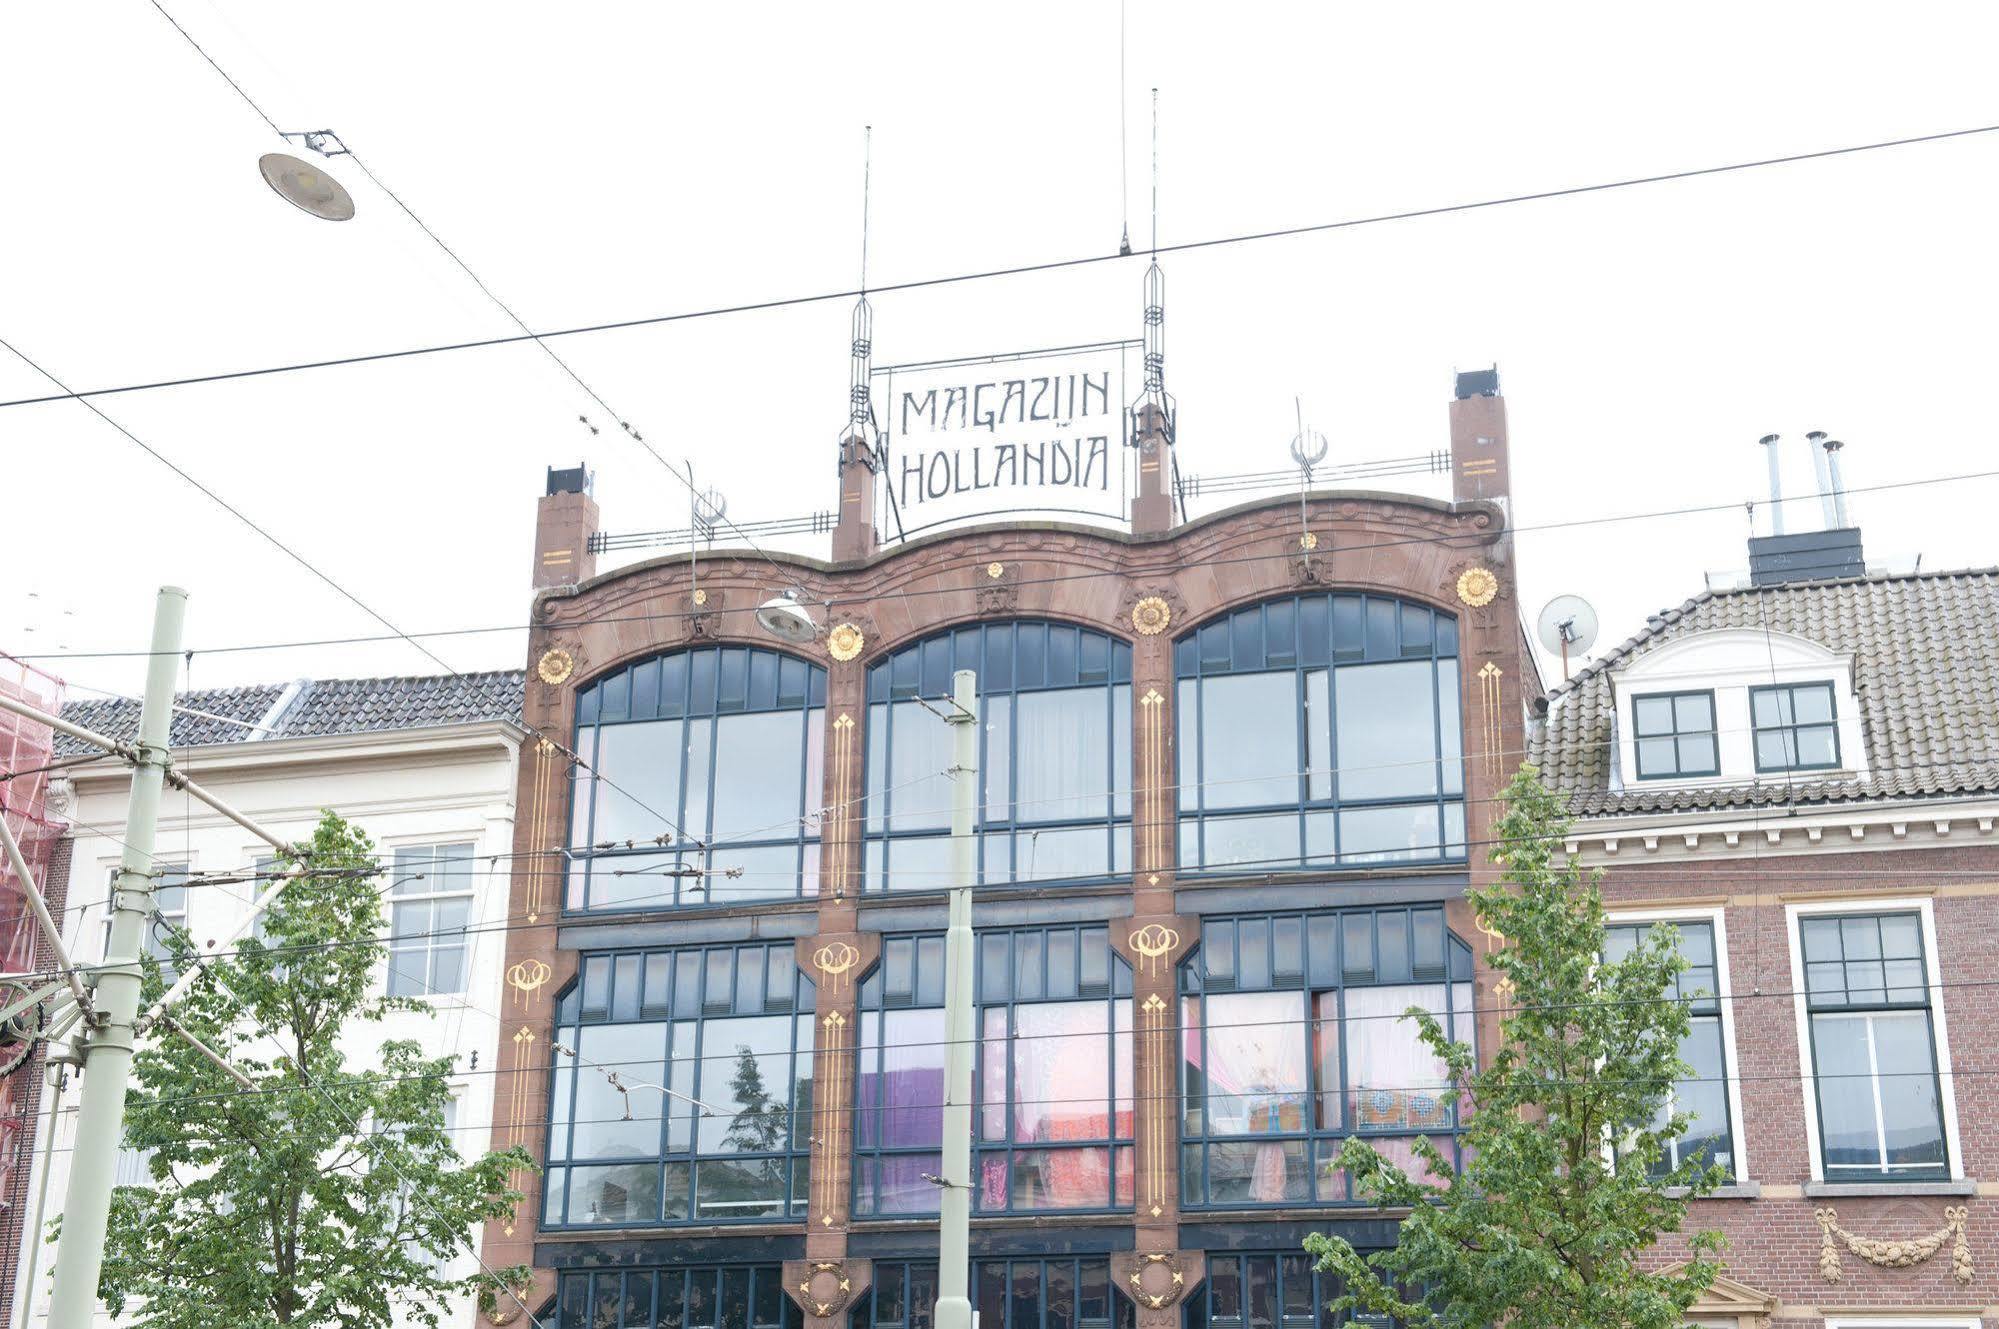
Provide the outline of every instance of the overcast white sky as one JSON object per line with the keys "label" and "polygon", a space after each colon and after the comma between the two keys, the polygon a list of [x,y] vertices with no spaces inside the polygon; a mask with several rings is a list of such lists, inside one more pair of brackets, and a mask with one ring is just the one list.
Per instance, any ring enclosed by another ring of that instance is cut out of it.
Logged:
{"label": "overcast white sky", "polygon": [[[1190,253],[1167,259],[1169,386],[1180,401],[1183,474],[1283,466],[1299,392],[1341,461],[1444,447],[1452,371],[1498,362],[1511,416],[1527,611],[1565,590],[1595,602],[1610,645],[1744,557],[1741,512],[1537,533],[1536,524],[1761,496],[1760,434],[1792,438],[1791,492],[1805,487],[1804,431],[1843,437],[1850,487],[1991,469],[1999,133],[1767,170]],[[862,124],[874,124],[874,280],[878,283],[1113,251],[1120,227],[1117,4],[475,5],[166,0],[169,8],[286,128],[333,127],[536,328],[561,327],[840,289],[856,280]],[[1218,5],[1130,4],[1131,223],[1146,233],[1148,88],[1162,89],[1162,244],[1997,123],[1990,73],[1999,9],[1967,5]],[[340,226],[311,220],[269,193],[254,164],[277,140],[144,0],[9,6],[0,18],[0,334],[79,388],[504,334],[510,325],[356,170],[340,168],[360,215]],[[682,525],[685,493],[659,465],[612,431],[591,439],[574,418],[598,412],[529,346],[104,398],[101,406],[407,629],[521,623],[543,467],[588,459],[610,531]],[[143,647],[153,588],[170,580],[192,591],[187,640],[195,648],[371,633],[376,627],[74,402],[0,409],[0,650],[95,652]],[[845,412],[847,302],[566,338],[560,351],[660,448],[724,491],[738,520],[807,513],[833,502],[832,446]],[[1143,259],[877,298],[877,361],[907,361],[1137,336]],[[1870,557],[1923,555],[1925,567],[1993,564],[1993,479],[1855,497]],[[196,655],[193,686],[433,668],[398,644]],[[510,632],[433,643],[459,670],[519,665],[523,638]],[[52,665],[80,685],[136,690],[137,662],[79,656]],[[48,385],[0,351],[0,397],[40,395]]]}

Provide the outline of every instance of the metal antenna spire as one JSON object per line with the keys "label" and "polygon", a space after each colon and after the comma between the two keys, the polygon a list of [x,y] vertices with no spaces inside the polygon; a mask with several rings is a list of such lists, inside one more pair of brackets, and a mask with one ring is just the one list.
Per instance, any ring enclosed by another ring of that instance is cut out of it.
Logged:
{"label": "metal antenna spire", "polygon": [[1128,97],[1126,81],[1126,0],[1120,0],[1119,60],[1120,176],[1120,200],[1122,225],[1119,256],[1129,256],[1131,252],[1129,233],[1128,136],[1127,130],[1128,114]]}
{"label": "metal antenna spire", "polygon": [[864,130],[864,174],[860,277],[860,289],[864,299],[867,285],[871,180],[871,125],[865,125]]}
{"label": "metal antenna spire", "polygon": [[853,312],[851,328],[850,417],[847,438],[857,437],[872,446],[873,424],[871,401],[871,364],[872,310],[866,295],[871,203],[871,125],[864,127],[863,211],[862,221],[860,294]]}
{"label": "metal antenna spire", "polygon": [[1158,199],[1159,183],[1158,128],[1158,90],[1156,86],[1152,90],[1152,225],[1151,248],[1153,258],[1156,263],[1157,247]]}

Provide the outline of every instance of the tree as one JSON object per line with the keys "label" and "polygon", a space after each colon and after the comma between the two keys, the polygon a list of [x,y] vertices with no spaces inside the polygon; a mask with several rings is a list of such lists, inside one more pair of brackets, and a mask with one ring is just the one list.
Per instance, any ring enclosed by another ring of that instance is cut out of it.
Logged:
{"label": "tree", "polygon": [[[377,861],[367,837],[328,811],[316,829],[306,860],[312,871],[290,882],[267,915],[261,938],[244,939],[235,953],[200,962],[205,973],[173,1011],[176,1019],[255,1082],[255,1090],[240,1088],[185,1041],[161,1033],[138,1053],[126,1114],[126,1146],[149,1152],[150,1186],[116,1190],[99,1293],[114,1313],[135,1301],[134,1322],[149,1329],[390,1328],[399,1310],[418,1323],[435,1326],[447,1295],[494,1292],[488,1275],[449,1279],[440,1273],[445,1258],[461,1252],[476,1223],[511,1212],[520,1198],[508,1175],[533,1163],[519,1148],[463,1163],[443,1122],[455,1057],[426,1057],[414,1040],[383,1042],[378,1072],[349,1069],[340,1038],[397,1010],[427,1010],[423,1002],[381,995],[383,911]],[[161,995],[161,974],[148,962],[147,1001]],[[183,943],[179,961],[194,962]]]}
{"label": "tree", "polygon": [[1692,1073],[1677,1054],[1691,1022],[1684,1004],[1666,995],[1684,965],[1670,927],[1654,928],[1623,960],[1605,962],[1601,872],[1585,874],[1562,849],[1568,822],[1559,800],[1525,766],[1506,792],[1507,810],[1494,829],[1502,880],[1468,894],[1483,928],[1505,938],[1489,959],[1506,991],[1499,1047],[1481,1070],[1470,1047],[1450,1041],[1433,1015],[1411,1008],[1425,1045],[1443,1062],[1467,1112],[1462,1171],[1425,1139],[1416,1144],[1429,1179],[1415,1180],[1359,1139],[1348,1140],[1338,1162],[1352,1174],[1355,1195],[1386,1209],[1408,1208],[1395,1248],[1363,1256],[1338,1237],[1314,1234],[1306,1242],[1321,1271],[1339,1274],[1345,1289],[1334,1304],[1420,1327],[1506,1326],[1511,1329],[1680,1329],[1687,1309],[1718,1273],[1719,1234],[1705,1231],[1687,1238],[1689,1260],[1669,1273],[1640,1265],[1662,1235],[1681,1229],[1689,1195],[1705,1194],[1726,1179],[1725,1169],[1689,1158],[1662,1176],[1659,1166],[1668,1142],[1684,1134],[1690,1118],[1668,1108],[1671,1083]]}

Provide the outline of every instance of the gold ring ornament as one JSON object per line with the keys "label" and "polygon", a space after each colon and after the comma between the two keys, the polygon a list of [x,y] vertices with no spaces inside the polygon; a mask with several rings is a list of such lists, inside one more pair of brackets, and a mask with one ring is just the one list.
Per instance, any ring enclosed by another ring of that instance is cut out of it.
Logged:
{"label": "gold ring ornament", "polygon": [[829,654],[835,661],[846,662],[856,659],[865,647],[865,637],[859,628],[851,623],[843,623],[834,627],[828,634],[827,645]]}
{"label": "gold ring ornament", "polygon": [[538,660],[536,668],[537,676],[546,684],[553,686],[561,684],[572,675],[575,665],[574,657],[567,651],[559,647],[547,649]]}
{"label": "gold ring ornament", "polygon": [[1499,584],[1497,577],[1491,570],[1483,566],[1474,566],[1461,573],[1456,582],[1456,593],[1461,602],[1469,607],[1480,608],[1490,604],[1498,594]]}
{"label": "gold ring ornament", "polygon": [[1146,596],[1138,601],[1132,611],[1131,618],[1134,629],[1141,635],[1151,636],[1160,634],[1170,626],[1172,616],[1170,607],[1164,599],[1158,596]]}

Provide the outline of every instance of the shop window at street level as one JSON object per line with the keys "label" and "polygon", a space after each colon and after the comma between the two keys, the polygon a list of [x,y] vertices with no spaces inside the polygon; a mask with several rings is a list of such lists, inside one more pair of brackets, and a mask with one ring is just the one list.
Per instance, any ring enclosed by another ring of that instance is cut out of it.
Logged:
{"label": "shop window at street level", "polygon": [[584,761],[573,770],[567,910],[633,910],[811,896],[817,892],[826,671],[795,657],[744,647],[714,647],[678,652],[633,664],[578,692],[575,748]]}
{"label": "shop window at street level", "polygon": [[1634,733],[1637,775],[1641,780],[1711,776],[1719,773],[1714,694],[1709,690],[1639,695],[1633,699]]}
{"label": "shop window at street level", "polygon": [[1460,1108],[1444,1067],[1420,1041],[1416,1022],[1403,1015],[1412,1006],[1431,1011],[1454,1042],[1472,1042],[1472,950],[1447,931],[1441,906],[1204,919],[1200,949],[1181,969],[1184,1052],[1182,1067],[1182,1199],[1190,1209],[1351,1203],[1349,1179],[1334,1161],[1346,1137],[1359,1135],[1418,1179],[1427,1175],[1413,1141],[1427,1136],[1455,1165]]}
{"label": "shop window at street level", "polygon": [[555,1317],[544,1321],[552,1329],[800,1329],[804,1317],[794,1302],[784,1292],[779,1264],[720,1266],[678,1266],[674,1268],[567,1272],[559,1274]]}
{"label": "shop window at street level", "polygon": [[[1124,1210],[1133,1206],[1130,966],[1110,949],[1106,927],[1084,926],[1013,931],[981,931],[975,978],[979,1042],[975,1057],[974,1206],[979,1213]],[[938,1189],[922,1175],[940,1173],[944,1076],[944,937],[934,934],[884,938],[881,962],[861,987],[855,1132],[856,1216],[883,1217],[938,1211]]]}
{"label": "shop window at street level", "polygon": [[473,843],[464,843],[401,847],[394,850],[389,885],[391,937],[387,986],[389,995],[417,997],[461,994],[465,991],[468,924],[473,896]]}
{"label": "shop window at street level", "polygon": [[1130,871],[1131,647],[1103,634],[1060,624],[1020,621],[966,627],[938,634],[877,662],[868,669],[866,890],[935,891],[950,885],[953,729],[946,719],[954,671],[967,668],[977,673],[981,713],[977,851],[979,880],[988,883],[1069,881],[1101,878]]}
{"label": "shop window at street level", "polygon": [[1202,1286],[1186,1302],[1185,1329],[1331,1329],[1335,1326],[1362,1326],[1387,1328],[1393,1323],[1385,1317],[1349,1311],[1334,1312],[1326,1308],[1345,1289],[1336,1274],[1315,1272],[1312,1258],[1300,1252],[1246,1253],[1210,1251],[1206,1256],[1207,1276]]}
{"label": "shop window at street level", "polygon": [[1759,773],[1837,769],[1841,764],[1833,686],[1830,682],[1752,687],[1750,693],[1756,765]]}
{"label": "shop window at street level", "polygon": [[[575,1055],[557,1052],[554,1059],[543,1227],[625,1227],[781,1220],[804,1211],[811,1115],[814,984],[796,970],[790,943],[587,954],[577,979],[558,1000],[554,1040]],[[615,1071],[623,1090],[605,1074]]]}
{"label": "shop window at street level", "polygon": [[1205,623],[1176,642],[1181,872],[1246,872],[1460,859],[1465,851],[1460,684],[1456,620],[1430,608],[1380,596],[1321,594],[1271,601]]}
{"label": "shop window at street level", "polygon": [[1935,1032],[1920,912],[1805,914],[1798,919],[1823,1174],[1828,1183],[1948,1178],[1949,1168]]}
{"label": "shop window at street level", "polygon": [[[1679,1058],[1691,1068],[1690,1076],[1675,1083],[1660,1106],[1651,1128],[1660,1128],[1676,1110],[1693,1118],[1684,1134],[1670,1142],[1653,1168],[1655,1176],[1673,1173],[1683,1160],[1691,1159],[1702,1167],[1717,1163],[1733,1168],[1733,1141],[1724,1033],[1713,922],[1675,919],[1679,950],[1689,967],[1676,976],[1669,997],[1687,1006],[1691,1026],[1679,1049]],[[1613,963],[1632,953],[1653,923],[1619,923],[1606,928],[1604,954]]]}
{"label": "shop window at street level", "polygon": [[[1113,1290],[1108,1259],[1100,1255],[1075,1258],[976,1260],[971,1267],[969,1291],[979,1329],[1133,1329],[1135,1318],[1131,1301]],[[852,1314],[851,1329],[933,1329],[938,1267],[931,1263],[875,1261],[873,1288],[858,1302]]]}

